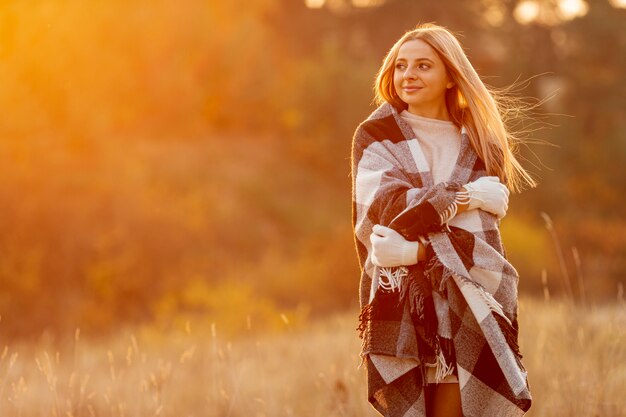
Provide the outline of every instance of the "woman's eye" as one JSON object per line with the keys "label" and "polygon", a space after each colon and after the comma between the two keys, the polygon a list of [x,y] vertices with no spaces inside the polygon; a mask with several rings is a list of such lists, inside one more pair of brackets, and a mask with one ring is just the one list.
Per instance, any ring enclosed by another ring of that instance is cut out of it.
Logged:
{"label": "woman's eye", "polygon": [[[426,70],[430,69],[430,66],[431,65],[423,63],[425,64],[419,64],[418,67],[421,70]],[[405,68],[407,66],[404,64],[396,64],[395,68],[400,70]]]}

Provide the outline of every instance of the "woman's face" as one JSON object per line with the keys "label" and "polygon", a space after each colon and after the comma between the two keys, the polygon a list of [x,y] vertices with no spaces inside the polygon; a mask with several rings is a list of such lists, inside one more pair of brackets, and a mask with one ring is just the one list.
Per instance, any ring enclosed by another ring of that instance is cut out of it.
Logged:
{"label": "woman's face", "polygon": [[447,114],[445,104],[445,94],[447,87],[452,85],[443,62],[433,48],[425,41],[417,39],[408,41],[401,46],[395,63],[394,74],[394,84],[395,90],[401,100],[408,104],[410,112],[428,117],[440,117]]}

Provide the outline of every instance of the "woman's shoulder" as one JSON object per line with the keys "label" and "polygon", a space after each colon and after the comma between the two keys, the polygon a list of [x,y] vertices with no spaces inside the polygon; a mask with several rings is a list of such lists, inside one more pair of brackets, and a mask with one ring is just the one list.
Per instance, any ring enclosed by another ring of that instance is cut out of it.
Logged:
{"label": "woman's shoulder", "polygon": [[354,136],[355,140],[363,139],[388,140],[395,142],[401,141],[406,139],[396,121],[397,112],[390,103],[384,103],[375,110],[362,122],[357,127]]}

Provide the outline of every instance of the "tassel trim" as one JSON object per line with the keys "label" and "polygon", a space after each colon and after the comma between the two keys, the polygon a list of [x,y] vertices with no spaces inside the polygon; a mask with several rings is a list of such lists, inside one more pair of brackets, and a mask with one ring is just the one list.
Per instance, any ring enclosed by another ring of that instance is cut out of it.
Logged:
{"label": "tassel trim", "polygon": [[446,360],[442,350],[439,351],[436,357],[436,365],[435,382],[438,383],[440,382],[448,376],[453,374],[454,370],[454,367],[452,363],[446,363]]}
{"label": "tassel trim", "polygon": [[368,323],[371,319],[373,308],[373,302],[368,304],[367,304],[362,308],[358,318],[359,324],[356,329],[359,333],[359,338],[364,339],[367,328]]}
{"label": "tassel trim", "polygon": [[507,344],[510,348],[514,354],[514,356],[519,367],[524,371],[526,370],[521,361],[523,357],[520,350],[518,342],[518,332],[516,328],[508,322],[502,320],[501,316],[494,316],[505,338]]}
{"label": "tassel trim", "polygon": [[424,320],[424,300],[425,296],[420,290],[418,284],[414,279],[412,280],[406,279],[401,287],[400,291],[399,304],[408,297],[409,308],[409,312],[416,315],[420,320]]}
{"label": "tassel trim", "polygon": [[[440,294],[444,294],[445,292],[446,281],[454,275],[453,271],[443,265],[437,256],[432,256],[425,267],[425,274],[430,277],[433,288],[437,289]],[[441,274],[435,274],[434,271],[438,269],[441,268]]]}
{"label": "tassel trim", "polygon": [[431,274],[435,269],[439,267],[443,268],[441,281],[437,283],[433,283],[433,288],[439,288],[440,293],[444,291],[446,281],[452,277],[457,277],[462,285],[470,285],[481,298],[483,299],[490,310],[497,315],[501,316],[510,326],[511,324],[509,319],[505,314],[502,305],[480,284],[464,276],[456,274],[442,263],[435,254],[426,266],[426,271],[431,277],[431,279],[437,279],[437,274]]}
{"label": "tassel trim", "polygon": [[504,320],[509,326],[513,326],[511,322],[504,312],[503,307],[495,298],[478,283],[472,280],[462,276],[458,276],[463,285],[467,285],[474,289],[475,293],[483,299],[490,310],[497,316]]}
{"label": "tassel trim", "polygon": [[441,224],[446,224],[454,217],[455,217],[458,211],[458,204],[469,204],[470,200],[470,196],[469,192],[465,190],[461,190],[456,192],[454,201],[449,204],[444,211],[440,214]]}
{"label": "tassel trim", "polygon": [[360,369],[365,361],[366,357],[365,350],[368,341],[366,337],[366,333],[368,328],[368,324],[371,320],[372,316],[375,298],[373,301],[363,306],[359,315],[359,324],[356,329],[359,333],[359,337],[362,341],[360,355],[361,359],[357,369]]}
{"label": "tassel trim", "polygon": [[[394,291],[400,288],[405,277],[408,276],[408,270],[404,265],[399,267],[386,267],[380,268],[379,282],[378,286],[386,291]],[[386,281],[382,279],[383,277],[386,278]]]}
{"label": "tassel trim", "polygon": [[450,339],[444,338],[437,336],[432,344],[435,349],[435,363],[428,366],[435,368],[435,383],[439,383],[449,376],[455,374],[456,364],[455,354],[453,352],[453,341]]}

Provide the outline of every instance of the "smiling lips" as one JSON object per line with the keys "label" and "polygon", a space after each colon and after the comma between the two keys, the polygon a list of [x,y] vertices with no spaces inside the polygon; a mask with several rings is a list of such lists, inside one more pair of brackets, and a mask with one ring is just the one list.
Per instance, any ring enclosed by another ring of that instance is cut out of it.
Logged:
{"label": "smiling lips", "polygon": [[403,91],[410,93],[415,92],[421,89],[423,87],[411,86],[405,86],[404,88],[403,86]]}

